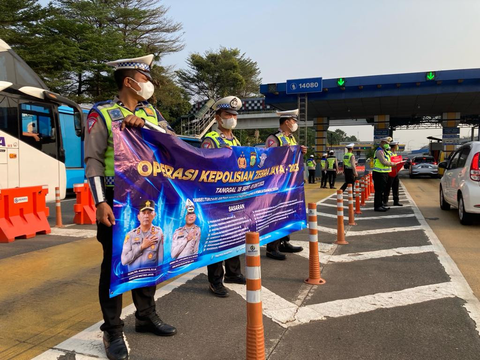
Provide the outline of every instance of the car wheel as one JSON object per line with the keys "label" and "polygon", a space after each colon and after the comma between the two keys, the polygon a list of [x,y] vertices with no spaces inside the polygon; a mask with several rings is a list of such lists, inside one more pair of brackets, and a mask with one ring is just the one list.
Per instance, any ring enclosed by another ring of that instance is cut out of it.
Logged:
{"label": "car wheel", "polygon": [[443,191],[442,187],[440,185],[440,192],[439,190],[440,196],[440,208],[443,210],[450,210],[450,204],[446,202],[444,198]]}
{"label": "car wheel", "polygon": [[463,225],[468,225],[472,224],[473,218],[472,219],[472,214],[465,212],[464,203],[463,198],[461,193],[459,193],[458,198],[458,214],[460,222]]}

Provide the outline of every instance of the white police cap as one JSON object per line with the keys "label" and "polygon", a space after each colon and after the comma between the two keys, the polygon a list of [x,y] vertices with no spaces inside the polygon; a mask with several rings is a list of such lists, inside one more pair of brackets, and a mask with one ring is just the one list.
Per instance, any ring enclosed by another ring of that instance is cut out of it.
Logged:
{"label": "white police cap", "polygon": [[391,141],[390,144],[390,146],[395,146],[399,144],[399,142],[397,141]]}
{"label": "white police cap", "polygon": [[346,145],[345,147],[349,149],[353,149],[355,144],[353,143]]}
{"label": "white police cap", "polygon": [[394,140],[390,137],[383,137],[385,138],[381,138],[380,141],[383,142],[389,143]]}
{"label": "white police cap", "polygon": [[292,118],[295,120],[297,120],[298,119],[299,109],[293,109],[295,110],[278,111],[276,112],[279,117],[282,118]]}
{"label": "white police cap", "polygon": [[237,115],[238,113],[237,111],[241,109],[242,105],[242,102],[238,97],[234,96],[228,96],[218,100],[212,107],[214,111],[223,110],[224,110],[231,114]]}
{"label": "white police cap", "polygon": [[314,158],[314,155],[310,155],[310,158]]}
{"label": "white police cap", "polygon": [[110,66],[114,67],[115,71],[119,70],[130,69],[136,70],[140,72],[146,76],[151,80],[150,69],[155,55],[151,54],[146,56],[129,59],[121,59],[105,63]]}

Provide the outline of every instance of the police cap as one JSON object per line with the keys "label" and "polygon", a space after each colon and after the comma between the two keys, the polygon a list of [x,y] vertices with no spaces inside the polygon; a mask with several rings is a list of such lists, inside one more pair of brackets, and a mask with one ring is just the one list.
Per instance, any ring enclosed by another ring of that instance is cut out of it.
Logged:
{"label": "police cap", "polygon": [[294,119],[296,122],[298,119],[299,109],[293,109],[295,110],[278,111],[276,112],[280,119]]}
{"label": "police cap", "polygon": [[354,143],[352,143],[345,146],[347,149],[353,149],[354,147]]}
{"label": "police cap", "polygon": [[216,101],[212,107],[214,111],[224,110],[231,114],[237,115],[242,106],[242,102],[238,97],[234,96],[227,96]]}
{"label": "police cap", "polygon": [[192,202],[189,198],[188,200],[187,198],[186,203],[187,214],[194,214],[195,212],[195,207],[194,202]]}
{"label": "police cap", "polygon": [[145,200],[140,203],[140,212],[147,210],[155,211],[155,202],[152,200]]}
{"label": "police cap", "polygon": [[393,141],[393,140],[392,138],[388,136],[388,137],[381,138],[380,141],[383,142],[389,143]]}
{"label": "police cap", "polygon": [[153,63],[154,56],[155,55],[151,54],[141,57],[134,58],[128,59],[121,59],[105,63],[110,66],[114,67],[115,71],[119,70],[130,69],[136,70],[145,75],[148,79],[152,79],[150,74],[152,62]]}
{"label": "police cap", "polygon": [[391,141],[389,145],[391,146],[395,146],[399,144],[399,142],[397,141],[392,141],[392,143]]}

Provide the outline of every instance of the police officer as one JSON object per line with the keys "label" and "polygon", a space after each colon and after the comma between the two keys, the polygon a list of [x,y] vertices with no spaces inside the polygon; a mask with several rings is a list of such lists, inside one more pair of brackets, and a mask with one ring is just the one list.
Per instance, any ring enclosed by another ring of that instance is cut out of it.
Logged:
{"label": "police officer", "polygon": [[330,150],[327,159],[327,168],[328,180],[330,188],[331,189],[335,189],[335,184],[336,176],[338,172],[338,162],[333,150]]}
{"label": "police officer", "polygon": [[344,164],[344,168],[345,182],[342,186],[340,190],[345,191],[348,185],[348,184],[352,184],[352,188],[355,183],[355,180],[358,175],[356,168],[356,164],[355,155],[353,154],[354,144],[352,143],[347,145],[346,144],[347,151],[344,156],[343,162]]}
{"label": "police officer", "polygon": [[201,232],[200,227],[195,224],[196,218],[194,203],[189,199],[187,199],[186,204],[187,213],[185,219],[185,225],[175,230],[172,241],[171,257],[175,259],[198,254]]}
{"label": "police officer", "polygon": [[390,207],[384,206],[383,202],[388,179],[389,175],[387,174],[391,171],[391,167],[396,165],[390,161],[390,157],[388,151],[390,147],[389,144],[393,139],[390,137],[386,137],[381,139],[380,146],[376,149],[374,157],[374,166],[372,170],[372,175],[374,183],[374,188],[375,192],[374,199],[374,210],[382,212],[388,211]]}
{"label": "police officer", "polygon": [[[100,328],[104,331],[103,341],[108,359],[128,359],[128,353],[123,337],[123,322],[120,318],[122,307],[122,294],[110,299],[109,295],[112,251],[112,225],[116,225],[112,209],[113,203],[114,177],[114,153],[112,131],[112,121],[121,121],[121,129],[127,127],[142,127],[148,122],[159,125],[171,133],[171,129],[161,115],[147,100],[153,95],[154,87],[151,82],[150,67],[153,61],[153,55],[148,55],[143,57],[119,60],[107,63],[115,68],[114,76],[118,91],[118,96],[113,100],[98,103],[94,105],[88,115],[85,136],[85,154],[86,174],[96,206],[97,230],[97,239],[102,244],[103,250],[99,287],[99,298],[104,320]],[[136,307],[135,320],[135,330],[141,332],[151,332],[157,335],[166,336],[174,335],[177,329],[165,323],[156,315],[154,297],[156,286],[151,286],[132,290],[132,295]]]}
{"label": "police officer", "polygon": [[[392,189],[393,197],[393,206],[404,206],[399,201],[399,180],[398,173],[395,168],[395,176],[389,176],[388,179],[384,197],[383,202],[387,206],[390,193],[390,189]],[[389,156],[393,157],[397,155],[398,143],[397,141],[393,141],[389,143],[390,147]]]}
{"label": "police officer", "polygon": [[[266,148],[281,146],[288,146],[297,145],[297,142],[293,134],[298,128],[297,120],[299,109],[284,111],[277,111],[277,115],[279,115],[279,120],[280,126],[278,132],[267,137],[266,142]],[[293,253],[302,251],[304,249],[299,246],[292,246],[289,241],[289,236],[285,236],[285,237],[267,244],[267,249],[266,256],[276,260],[285,260],[286,256],[281,252],[286,252]],[[302,154],[306,154],[307,148],[302,145],[301,150]]]}
{"label": "police officer", "polygon": [[153,220],[156,216],[155,207],[155,202],[152,200],[147,200],[141,203],[139,214],[137,217],[140,223],[140,226],[130,231],[125,238],[121,256],[121,263],[128,266],[128,271],[132,271],[139,268],[150,267],[155,267],[163,262],[164,248],[164,235],[160,227],[152,225]]}
{"label": "police officer", "polygon": [[307,159],[306,163],[308,170],[309,174],[308,183],[311,184],[315,184],[315,175],[316,163],[314,159],[314,155],[310,155],[309,159]]}
{"label": "police officer", "polygon": [[320,161],[321,169],[321,188],[327,188],[327,153],[323,153]]}
{"label": "police officer", "polygon": [[[240,142],[233,134],[232,130],[236,127],[238,111],[242,105],[241,100],[235,96],[228,96],[217,101],[213,106],[218,127],[218,130],[209,132],[202,141],[201,147],[210,149],[226,147],[230,148],[233,146],[241,146]],[[232,283],[245,284],[246,280],[244,276],[241,272],[241,263],[238,255],[224,261],[225,265],[225,272],[222,261],[207,266],[208,273],[209,287],[210,291],[216,296],[221,297],[228,297],[229,293],[223,284],[223,280],[226,283]],[[246,159],[241,159],[245,161],[246,168]]]}

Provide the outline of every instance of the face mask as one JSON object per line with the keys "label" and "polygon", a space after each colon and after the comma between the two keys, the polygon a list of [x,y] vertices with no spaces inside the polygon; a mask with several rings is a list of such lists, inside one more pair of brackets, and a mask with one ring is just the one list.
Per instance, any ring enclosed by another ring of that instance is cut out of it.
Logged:
{"label": "face mask", "polygon": [[228,129],[230,130],[235,128],[237,124],[237,119],[234,117],[232,117],[227,119],[221,118],[222,120],[223,128]]}
{"label": "face mask", "polygon": [[391,148],[390,147],[389,144],[385,144],[384,143],[383,148],[387,150]]}
{"label": "face mask", "polygon": [[296,132],[298,128],[298,125],[295,121],[294,123],[291,128],[290,126],[289,128],[292,133]]}
{"label": "face mask", "polygon": [[153,96],[154,90],[154,85],[149,81],[145,82],[138,82],[131,78],[129,79],[133,80],[140,88],[140,90],[136,90],[132,88],[132,90],[136,92],[143,100],[146,100]]}

